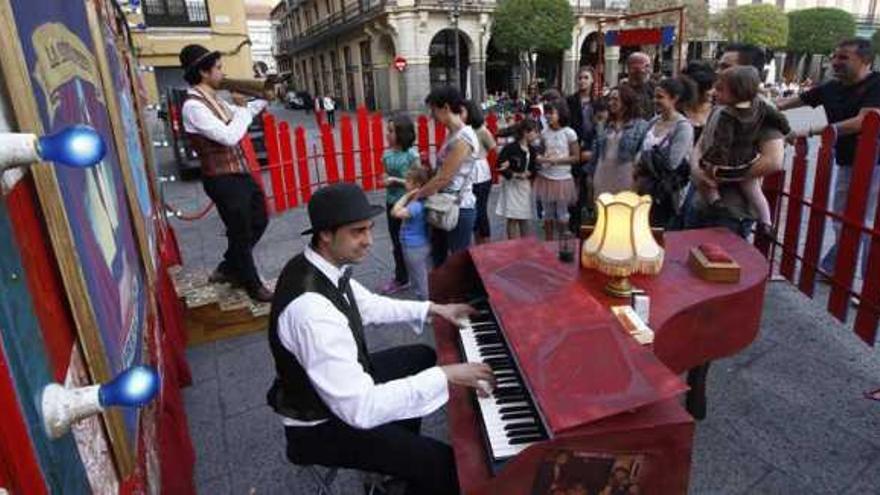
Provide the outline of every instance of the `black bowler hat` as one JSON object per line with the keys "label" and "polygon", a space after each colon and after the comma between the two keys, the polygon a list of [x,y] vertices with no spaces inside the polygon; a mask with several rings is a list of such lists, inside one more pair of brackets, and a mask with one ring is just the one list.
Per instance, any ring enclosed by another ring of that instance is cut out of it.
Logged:
{"label": "black bowler hat", "polygon": [[311,227],[301,233],[304,235],[341,226],[371,218],[383,212],[385,207],[370,204],[363,190],[358,185],[347,183],[338,183],[321,188],[316,191],[308,203],[308,211]]}
{"label": "black bowler hat", "polygon": [[185,74],[189,74],[197,70],[198,64],[209,58],[219,58],[221,55],[219,51],[210,51],[202,45],[196,44],[191,44],[184,47],[181,51],[179,55],[180,62]]}

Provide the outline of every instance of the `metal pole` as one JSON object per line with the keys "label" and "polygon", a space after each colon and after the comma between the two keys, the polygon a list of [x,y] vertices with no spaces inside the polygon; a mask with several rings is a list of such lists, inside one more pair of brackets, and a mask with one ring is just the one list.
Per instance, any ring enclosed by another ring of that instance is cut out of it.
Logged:
{"label": "metal pole", "polygon": [[674,73],[676,76],[680,74],[682,69],[685,65],[685,60],[682,59],[683,55],[683,45],[685,41],[685,7],[681,7],[679,11],[679,15],[678,52],[678,63],[676,64]]}

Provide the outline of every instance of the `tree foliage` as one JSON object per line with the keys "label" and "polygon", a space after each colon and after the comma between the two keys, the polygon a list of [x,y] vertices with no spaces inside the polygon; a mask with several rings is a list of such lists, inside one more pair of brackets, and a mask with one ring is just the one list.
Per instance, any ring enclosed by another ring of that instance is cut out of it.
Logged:
{"label": "tree foliage", "polygon": [[793,11],[788,14],[789,24],[789,30],[787,47],[791,51],[810,54],[829,54],[841,40],[853,37],[856,31],[856,23],[852,15],[841,9],[820,7]]}
{"label": "tree foliage", "polygon": [[880,30],[876,30],[873,34],[871,38],[872,43],[872,47],[874,51],[874,53],[879,54],[880,54]]}
{"label": "tree foliage", "polygon": [[[685,41],[704,39],[706,35],[710,24],[708,3],[704,0],[630,0],[630,10],[635,13],[654,11],[678,6],[683,4],[686,8],[685,23]],[[671,25],[678,26],[678,12],[663,14],[655,18],[645,18],[645,24],[652,26]]]}
{"label": "tree foliage", "polygon": [[572,31],[575,23],[570,4],[567,0],[500,0],[494,15],[492,34],[495,45],[502,50],[516,53],[557,52],[570,48],[572,43]]}
{"label": "tree foliage", "polygon": [[715,23],[716,28],[721,32],[728,41],[754,44],[766,48],[779,48],[787,46],[789,26],[788,18],[783,11],[774,5],[764,4],[749,4],[724,10],[719,16]]}

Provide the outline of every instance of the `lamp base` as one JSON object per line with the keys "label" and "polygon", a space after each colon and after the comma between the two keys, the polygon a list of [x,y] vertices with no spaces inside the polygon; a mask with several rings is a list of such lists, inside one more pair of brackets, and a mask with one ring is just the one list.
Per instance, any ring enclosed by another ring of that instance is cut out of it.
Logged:
{"label": "lamp base", "polygon": [[632,285],[627,277],[615,277],[604,287],[604,291],[608,294],[614,297],[625,298],[632,298],[633,289]]}

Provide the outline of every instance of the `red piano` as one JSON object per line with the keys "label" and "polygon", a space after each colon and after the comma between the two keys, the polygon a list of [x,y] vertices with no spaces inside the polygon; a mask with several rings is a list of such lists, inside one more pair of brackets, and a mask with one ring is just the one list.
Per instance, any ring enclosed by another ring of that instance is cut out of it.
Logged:
{"label": "red piano", "polygon": [[[462,490],[469,494],[630,493],[687,493],[694,420],[681,405],[680,397],[688,388],[677,374],[742,349],[754,339],[758,327],[767,268],[759,253],[739,238],[722,230],[706,230],[666,234],[666,261],[659,277],[633,277],[633,283],[652,297],[649,323],[656,333],[654,347],[639,345],[622,327],[607,308],[621,302],[600,293],[606,280],[601,274],[558,261],[552,245],[524,239],[477,246],[456,255],[431,274],[431,299],[440,302],[471,302],[479,311],[459,328],[438,319],[433,323],[440,362],[482,361],[491,365],[499,382],[491,397],[479,398],[472,390],[453,389],[448,407],[449,427]],[[704,242],[720,243],[744,269],[738,284],[705,283],[689,273],[686,263],[688,248]],[[716,321],[730,317],[731,323]]]}

